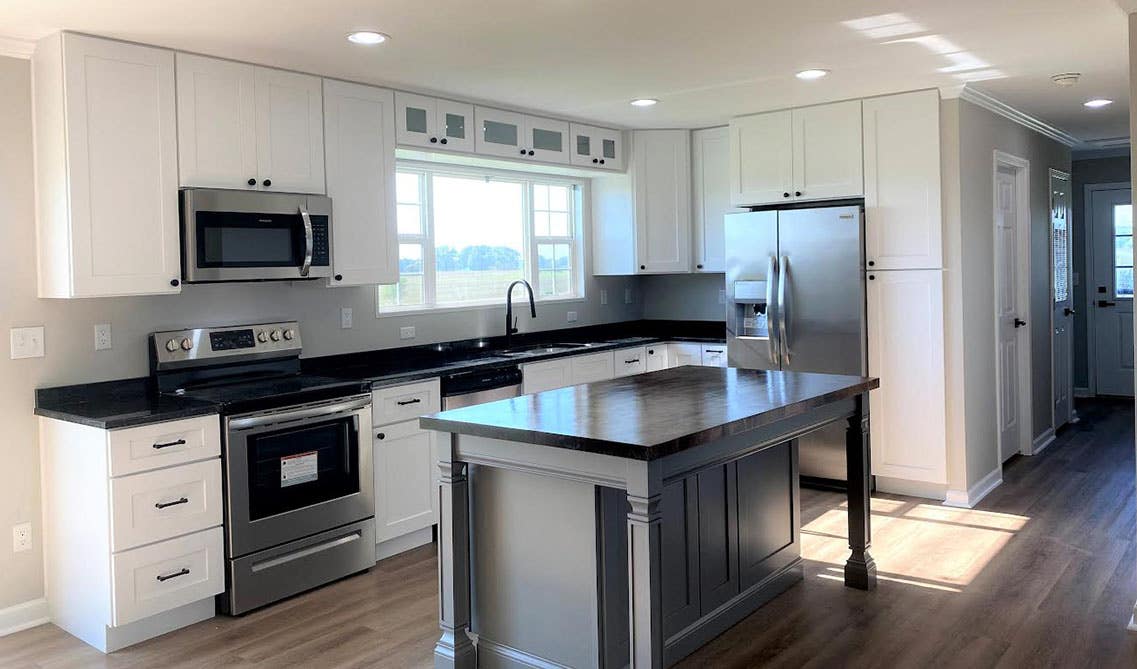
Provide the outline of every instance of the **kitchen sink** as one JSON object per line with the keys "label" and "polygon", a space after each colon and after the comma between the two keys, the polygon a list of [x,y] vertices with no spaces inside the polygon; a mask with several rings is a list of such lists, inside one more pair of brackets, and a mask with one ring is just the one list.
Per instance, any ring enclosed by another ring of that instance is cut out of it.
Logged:
{"label": "kitchen sink", "polygon": [[532,355],[543,355],[561,353],[573,350],[589,348],[594,344],[580,343],[554,343],[552,344],[546,344],[532,345],[503,350],[495,351],[492,354],[508,357],[516,357]]}

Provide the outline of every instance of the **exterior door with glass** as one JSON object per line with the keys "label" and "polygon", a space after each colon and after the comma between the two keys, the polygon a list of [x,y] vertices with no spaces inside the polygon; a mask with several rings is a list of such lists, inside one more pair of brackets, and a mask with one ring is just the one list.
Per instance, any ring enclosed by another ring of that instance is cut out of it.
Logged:
{"label": "exterior door with glass", "polygon": [[1086,304],[1094,311],[1094,370],[1097,395],[1134,396],[1133,297],[1134,293],[1133,244],[1133,220],[1130,188],[1090,190],[1091,221],[1093,244],[1093,279]]}
{"label": "exterior door with glass", "polygon": [[1053,358],[1054,426],[1056,430],[1067,423],[1073,418],[1073,385],[1072,372],[1073,350],[1073,296],[1070,287],[1070,237],[1069,226],[1070,174],[1050,169],[1050,213],[1052,258],[1053,340],[1052,344]]}

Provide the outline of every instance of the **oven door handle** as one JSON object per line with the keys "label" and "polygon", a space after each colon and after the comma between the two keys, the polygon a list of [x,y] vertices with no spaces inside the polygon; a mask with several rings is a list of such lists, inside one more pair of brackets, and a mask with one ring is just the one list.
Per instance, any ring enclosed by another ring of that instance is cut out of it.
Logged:
{"label": "oven door handle", "polygon": [[303,223],[305,236],[305,253],[303,263],[299,271],[300,277],[307,277],[311,268],[313,253],[313,229],[310,215],[305,206],[303,204],[299,206],[299,212]]}
{"label": "oven door handle", "polygon": [[228,430],[244,430],[274,424],[301,421],[323,420],[334,414],[360,411],[368,408],[371,403],[371,397],[367,395],[337,403],[302,407],[291,410],[229,418],[227,424]]}

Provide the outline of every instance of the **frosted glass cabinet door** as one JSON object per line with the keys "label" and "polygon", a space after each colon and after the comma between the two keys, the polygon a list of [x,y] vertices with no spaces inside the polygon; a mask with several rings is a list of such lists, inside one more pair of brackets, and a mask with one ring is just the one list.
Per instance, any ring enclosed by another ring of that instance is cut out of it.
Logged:
{"label": "frosted glass cabinet door", "polygon": [[570,127],[570,162],[575,165],[619,171],[625,170],[623,135],[621,131],[601,128],[573,123]]}
{"label": "frosted glass cabinet door", "polygon": [[563,121],[531,116],[526,116],[525,131],[525,146],[528,150],[529,156],[536,160],[566,164],[570,162],[569,147],[569,124]]}
{"label": "frosted glass cabinet door", "polygon": [[400,92],[395,92],[396,112],[396,134],[398,143],[402,145],[412,145],[432,148],[438,144],[438,134],[436,125],[436,99]]}
{"label": "frosted glass cabinet door", "polygon": [[474,151],[475,144],[474,133],[474,114],[472,105],[438,98],[435,102],[435,126],[438,136],[440,148],[455,151]]}
{"label": "frosted glass cabinet door", "polygon": [[525,120],[523,114],[484,107],[475,107],[475,118],[477,123],[476,152],[480,154],[514,158],[528,157],[528,149],[524,144]]}

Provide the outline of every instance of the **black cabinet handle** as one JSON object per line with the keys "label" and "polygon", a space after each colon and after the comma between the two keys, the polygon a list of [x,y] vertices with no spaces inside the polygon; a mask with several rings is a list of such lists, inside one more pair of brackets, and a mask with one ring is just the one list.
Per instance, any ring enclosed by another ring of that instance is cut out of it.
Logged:
{"label": "black cabinet handle", "polygon": [[599,161],[601,165],[605,164],[605,160],[604,159],[600,159],[600,161]]}
{"label": "black cabinet handle", "polygon": [[868,278],[870,281],[874,281],[875,279],[875,275],[869,275]]}
{"label": "black cabinet handle", "polygon": [[163,443],[156,443],[152,445],[152,448],[157,449],[161,449],[176,446],[184,445],[187,443],[185,439],[180,439],[171,442]]}
{"label": "black cabinet handle", "polygon": [[272,184],[271,179],[265,179],[261,184],[265,187],[270,187]]}
{"label": "black cabinet handle", "polygon": [[386,439],[385,438],[385,433],[381,432],[380,432],[376,434],[376,438],[380,440]]}
{"label": "black cabinet handle", "polygon": [[520,149],[520,155],[524,156],[527,153],[525,149]]}
{"label": "black cabinet handle", "polygon": [[438,138],[436,137],[431,137],[429,141],[433,144],[438,142]]}
{"label": "black cabinet handle", "polygon": [[868,260],[868,266],[872,267],[875,266],[875,261],[870,260],[869,262]]}
{"label": "black cabinet handle", "polygon": [[535,154],[536,153],[532,150],[529,150],[528,153],[529,156],[534,156]]}
{"label": "black cabinet handle", "polygon": [[1027,323],[1023,320],[1016,317],[1013,322],[1013,324],[1016,329],[1025,326]]}
{"label": "black cabinet handle", "polygon": [[256,184],[256,180],[255,178],[252,178],[248,179],[247,184],[250,186],[255,186]]}
{"label": "black cabinet handle", "polygon": [[696,267],[698,269],[703,269],[704,265],[701,264],[697,264]]}
{"label": "black cabinet handle", "polygon": [[724,352],[721,350],[707,349],[706,351],[707,353],[716,354],[720,354]]}
{"label": "black cabinet handle", "polygon": [[188,498],[184,497],[172,502],[166,502],[164,503],[160,502],[153,505],[159,510],[174,506],[188,503]]}
{"label": "black cabinet handle", "polygon": [[418,398],[414,398],[409,400],[403,401],[397,401],[397,405],[403,406],[420,403],[422,399]]}
{"label": "black cabinet handle", "polygon": [[180,285],[180,281],[177,279],[173,279],[169,282],[172,287],[176,287]]}
{"label": "black cabinet handle", "polygon": [[174,578],[190,574],[190,570],[188,568],[184,568],[176,572],[171,574],[165,575],[159,575],[155,578],[160,582],[164,582]]}
{"label": "black cabinet handle", "polygon": [[337,281],[342,281],[343,278],[341,274],[336,274],[333,278]]}
{"label": "black cabinet handle", "polygon": [[648,349],[647,353],[650,355],[654,355],[655,353],[654,349]]}
{"label": "black cabinet handle", "polygon": [[642,270],[646,270],[646,266],[644,265],[640,265],[640,269]]}
{"label": "black cabinet handle", "polygon": [[784,198],[788,198],[790,197],[790,193],[788,192],[784,192],[783,195]]}
{"label": "black cabinet handle", "polygon": [[449,141],[445,138],[442,138],[440,141],[441,144],[446,145],[448,142]]}
{"label": "black cabinet handle", "polygon": [[803,193],[800,191],[795,191],[794,195],[798,197],[802,196]]}
{"label": "black cabinet handle", "polygon": [[636,358],[634,359],[627,359],[625,360],[625,364],[635,364],[640,362],[640,358]]}
{"label": "black cabinet handle", "polygon": [[1076,314],[1076,310],[1071,308],[1064,308],[1064,316],[1068,316]]}
{"label": "black cabinet handle", "polygon": [[595,158],[593,158],[592,161],[592,163],[597,164],[599,163],[599,159]]}
{"label": "black cabinet handle", "polygon": [[1113,301],[1102,300],[1098,300],[1097,305],[1099,307],[1111,307],[1116,306],[1117,303]]}

